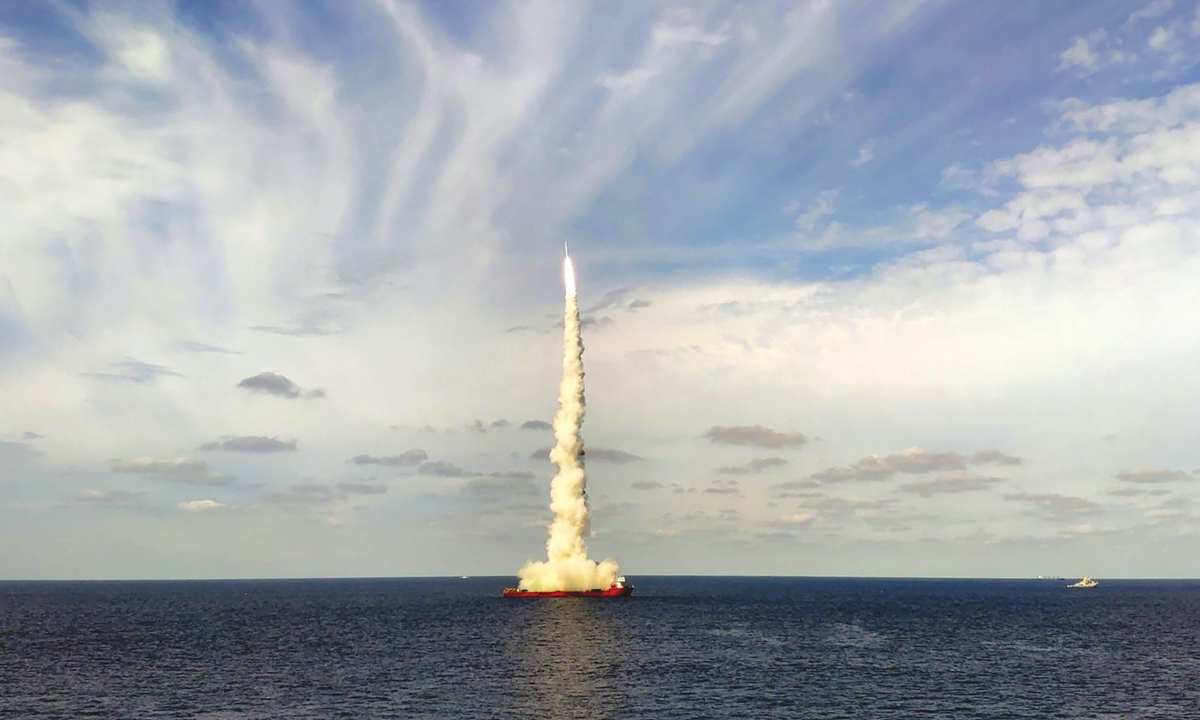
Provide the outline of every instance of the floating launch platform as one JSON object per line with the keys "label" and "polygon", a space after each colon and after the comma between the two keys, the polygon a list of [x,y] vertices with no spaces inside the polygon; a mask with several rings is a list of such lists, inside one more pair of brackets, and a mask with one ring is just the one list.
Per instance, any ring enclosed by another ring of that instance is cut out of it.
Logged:
{"label": "floating launch platform", "polygon": [[503,592],[503,597],[530,598],[596,597],[623,597],[632,595],[634,589],[632,585],[627,584],[624,577],[619,577],[606,589],[597,589],[578,591],[529,591],[516,588],[506,588]]}

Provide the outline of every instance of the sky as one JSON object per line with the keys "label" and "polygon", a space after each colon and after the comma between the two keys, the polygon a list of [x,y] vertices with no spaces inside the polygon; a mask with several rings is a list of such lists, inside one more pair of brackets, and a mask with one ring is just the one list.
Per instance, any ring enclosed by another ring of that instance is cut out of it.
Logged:
{"label": "sky", "polygon": [[526,560],[544,558],[562,327],[561,246],[570,243],[583,308],[593,557],[615,557],[628,574],[838,575],[988,577],[1200,577],[1200,8],[1195,1],[1072,0],[697,2],[83,2],[0,5],[0,579],[514,575]]}

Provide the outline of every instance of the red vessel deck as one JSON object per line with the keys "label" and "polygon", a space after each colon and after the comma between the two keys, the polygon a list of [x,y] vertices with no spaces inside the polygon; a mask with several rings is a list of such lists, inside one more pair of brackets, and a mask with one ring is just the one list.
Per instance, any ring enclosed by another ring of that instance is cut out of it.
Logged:
{"label": "red vessel deck", "polygon": [[632,595],[633,587],[627,585],[620,587],[615,586],[604,590],[599,589],[580,591],[527,591],[514,588],[506,588],[503,593],[503,597],[530,598],[554,598],[577,597],[619,597]]}

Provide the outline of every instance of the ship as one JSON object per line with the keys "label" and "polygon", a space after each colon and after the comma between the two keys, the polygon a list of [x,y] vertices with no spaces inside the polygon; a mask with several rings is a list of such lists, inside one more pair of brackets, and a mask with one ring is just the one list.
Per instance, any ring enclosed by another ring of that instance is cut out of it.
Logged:
{"label": "ship", "polygon": [[622,576],[615,579],[607,589],[596,589],[577,591],[533,591],[516,588],[506,588],[503,592],[503,597],[532,598],[596,597],[623,597],[632,595],[634,587],[626,582],[626,578]]}
{"label": "ship", "polygon": [[1089,588],[1097,586],[1098,582],[1085,575],[1081,580],[1066,587],[1073,588]]}

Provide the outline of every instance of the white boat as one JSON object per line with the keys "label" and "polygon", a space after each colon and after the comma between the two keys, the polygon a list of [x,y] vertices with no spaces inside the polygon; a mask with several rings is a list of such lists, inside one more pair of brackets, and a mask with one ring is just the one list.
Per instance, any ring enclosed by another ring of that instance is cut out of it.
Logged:
{"label": "white boat", "polygon": [[1089,588],[1097,586],[1098,582],[1085,575],[1080,581],[1068,586],[1070,588]]}

